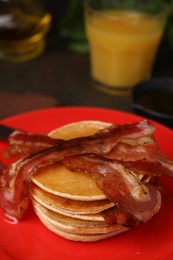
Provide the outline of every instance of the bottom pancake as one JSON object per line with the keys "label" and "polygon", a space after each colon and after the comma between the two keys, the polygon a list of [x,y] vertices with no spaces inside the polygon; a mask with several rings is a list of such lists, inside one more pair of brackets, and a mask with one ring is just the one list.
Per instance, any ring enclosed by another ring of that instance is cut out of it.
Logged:
{"label": "bottom pancake", "polygon": [[127,230],[128,229],[117,224],[109,225],[104,222],[91,221],[79,220],[74,218],[70,218],[51,211],[47,209],[41,205],[37,202],[33,200],[33,204],[34,210],[37,215],[41,221],[48,229],[56,234],[60,235],[60,236],[70,240],[88,242],[96,241],[117,235]]}
{"label": "bottom pancake", "polygon": [[82,235],[78,234],[71,233],[60,230],[56,227],[50,223],[44,220],[42,220],[40,219],[45,226],[51,231],[60,236],[66,239],[74,241],[87,242],[94,242],[108,238],[112,237],[121,233],[127,230],[127,228],[123,227],[120,228],[114,231],[103,234]]}

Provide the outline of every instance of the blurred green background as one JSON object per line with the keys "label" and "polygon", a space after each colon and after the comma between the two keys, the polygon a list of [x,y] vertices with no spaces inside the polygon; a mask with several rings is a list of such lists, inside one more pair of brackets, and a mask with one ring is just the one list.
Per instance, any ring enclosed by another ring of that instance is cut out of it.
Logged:
{"label": "blurred green background", "polygon": [[60,37],[61,37],[67,40],[66,42],[66,46],[70,49],[80,53],[84,53],[88,52],[89,47],[86,39],[84,22],[83,1],[81,0],[67,0],[65,4],[65,12],[61,19],[60,23],[59,24],[59,29]]}

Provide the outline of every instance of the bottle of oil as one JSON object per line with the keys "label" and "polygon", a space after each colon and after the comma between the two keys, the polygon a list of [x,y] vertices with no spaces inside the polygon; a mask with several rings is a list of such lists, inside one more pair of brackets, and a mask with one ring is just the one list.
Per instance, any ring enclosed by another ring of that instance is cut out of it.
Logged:
{"label": "bottle of oil", "polygon": [[3,60],[15,62],[20,62],[27,61],[33,59],[37,57],[43,53],[45,49],[45,37],[50,27],[51,20],[51,16],[45,9],[42,4],[40,0],[0,0],[0,59]]}

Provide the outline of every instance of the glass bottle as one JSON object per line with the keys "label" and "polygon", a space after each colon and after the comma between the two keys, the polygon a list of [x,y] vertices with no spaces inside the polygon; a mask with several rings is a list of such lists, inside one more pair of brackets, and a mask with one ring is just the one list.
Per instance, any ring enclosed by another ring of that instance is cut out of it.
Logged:
{"label": "glass bottle", "polygon": [[48,12],[43,6],[41,1],[37,0],[0,0],[0,59],[3,60],[15,62],[21,62],[33,59],[37,57],[43,53],[45,49],[45,37],[50,27],[51,20],[51,16]]}

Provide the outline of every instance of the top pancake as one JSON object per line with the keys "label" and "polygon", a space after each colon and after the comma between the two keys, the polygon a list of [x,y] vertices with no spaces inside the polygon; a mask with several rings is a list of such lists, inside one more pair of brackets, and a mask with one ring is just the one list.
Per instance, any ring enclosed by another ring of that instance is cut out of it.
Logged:
{"label": "top pancake", "polygon": [[[73,172],[69,170],[59,163],[57,163],[48,167],[40,169],[31,178],[34,183],[42,189],[53,194],[66,198],[77,200],[86,201],[101,200],[106,198],[102,191],[96,186],[95,182],[92,177],[84,173]],[[99,130],[109,126],[111,124],[98,121],[80,121],[74,123],[63,126],[49,133],[49,136],[56,139],[62,139],[67,140],[83,136],[87,136],[91,135],[95,133]]]}
{"label": "top pancake", "polygon": [[87,120],[85,121],[80,121],[65,125],[56,129],[52,131],[48,134],[49,136],[55,139],[60,139],[67,140],[75,138],[84,136],[88,136],[94,134],[99,130],[103,129],[111,125],[112,124],[104,122],[91,120]]}

